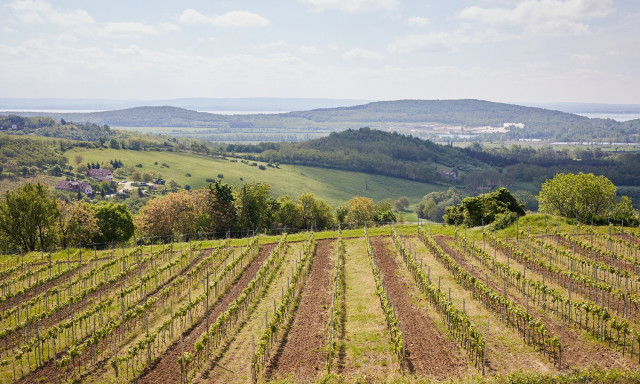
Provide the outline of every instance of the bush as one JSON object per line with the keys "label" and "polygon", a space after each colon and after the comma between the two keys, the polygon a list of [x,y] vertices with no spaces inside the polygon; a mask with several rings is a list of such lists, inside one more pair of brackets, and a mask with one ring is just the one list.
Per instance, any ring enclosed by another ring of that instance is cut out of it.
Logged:
{"label": "bush", "polygon": [[514,212],[508,211],[510,212],[505,212],[497,214],[493,223],[492,224],[492,230],[499,230],[503,229],[507,227],[513,223],[518,219],[518,214]]}

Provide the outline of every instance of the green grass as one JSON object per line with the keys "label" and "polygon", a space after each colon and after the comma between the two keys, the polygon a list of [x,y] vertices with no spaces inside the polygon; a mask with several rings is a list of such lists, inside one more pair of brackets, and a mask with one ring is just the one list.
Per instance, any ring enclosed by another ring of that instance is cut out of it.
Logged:
{"label": "green grass", "polygon": [[[396,199],[402,196],[407,196],[412,204],[417,204],[425,194],[438,190],[445,190],[443,186],[412,181],[385,176],[338,170],[292,165],[280,165],[279,169],[268,167],[264,170],[238,162],[188,153],[75,148],[65,153],[68,158],[72,159],[79,154],[83,156],[83,163],[92,162],[108,163],[110,160],[119,159],[127,166],[142,164],[142,168],[134,168],[140,172],[157,171],[165,180],[174,179],[182,186],[188,184],[194,189],[201,188],[207,185],[206,178],[215,179],[219,173],[224,175],[223,182],[236,186],[248,183],[262,182],[270,184],[274,195],[290,195],[295,197],[305,192],[311,192],[328,202],[334,208],[355,196],[366,196],[378,201],[387,198]],[[409,212],[404,215],[407,220],[416,221],[415,213]],[[170,168],[160,167],[165,162]],[[186,176],[188,172],[192,177]]]}

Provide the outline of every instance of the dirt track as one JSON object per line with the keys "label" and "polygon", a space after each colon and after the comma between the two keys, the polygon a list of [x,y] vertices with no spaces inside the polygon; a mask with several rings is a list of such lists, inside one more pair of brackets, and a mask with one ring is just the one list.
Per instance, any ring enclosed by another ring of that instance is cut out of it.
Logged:
{"label": "dirt track", "polygon": [[310,382],[320,374],[324,373],[323,368],[326,363],[327,326],[332,297],[332,278],[335,271],[335,266],[330,257],[335,248],[335,240],[320,240],[317,246],[316,253],[310,274],[305,284],[300,305],[290,330],[278,351],[266,369],[266,376],[275,378],[293,374],[297,382]]}
{"label": "dirt track", "polygon": [[[134,382],[155,384],[166,383],[180,383],[180,367],[177,360],[181,353],[181,346],[179,340],[170,345],[167,349],[152,365],[147,367],[142,373]],[[253,279],[261,264],[267,257],[275,247],[275,244],[269,244],[261,247],[259,253],[250,264],[246,266],[241,276],[221,298],[208,311],[209,324],[213,324],[217,318],[240,293],[245,286]],[[184,352],[189,352],[194,353],[194,349],[193,345],[200,335],[205,331],[206,325],[204,316],[200,322],[183,333],[184,337]]]}
{"label": "dirt track", "polygon": [[437,327],[433,320],[422,310],[415,306],[414,299],[410,296],[418,290],[413,283],[405,280],[400,274],[399,267],[388,248],[391,243],[388,238],[372,237],[372,243],[379,266],[392,301],[396,308],[406,343],[406,357],[405,367],[409,373],[424,376],[432,376],[438,379],[446,379],[464,376],[468,369],[469,363],[466,356],[455,342],[447,338]]}

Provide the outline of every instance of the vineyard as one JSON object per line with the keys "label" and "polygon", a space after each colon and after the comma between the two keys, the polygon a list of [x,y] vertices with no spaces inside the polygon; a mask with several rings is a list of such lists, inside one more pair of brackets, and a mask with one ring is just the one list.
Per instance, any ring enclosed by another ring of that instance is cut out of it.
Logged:
{"label": "vineyard", "polygon": [[145,245],[78,248],[0,256],[0,383],[225,383],[310,382],[325,379],[349,381],[364,377],[386,379],[487,379],[517,375],[604,377],[607,381],[640,382],[640,232],[637,228],[599,227],[572,224],[557,218],[531,214],[504,230],[434,225],[401,225],[359,229],[181,242],[166,239]]}

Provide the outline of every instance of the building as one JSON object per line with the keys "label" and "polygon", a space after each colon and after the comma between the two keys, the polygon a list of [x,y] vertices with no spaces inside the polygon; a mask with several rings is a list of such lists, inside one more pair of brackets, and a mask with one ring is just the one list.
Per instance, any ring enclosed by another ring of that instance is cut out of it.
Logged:
{"label": "building", "polygon": [[107,169],[90,169],[86,175],[91,178],[95,179],[99,181],[109,181],[113,180],[113,172]]}
{"label": "building", "polygon": [[440,173],[442,178],[448,179],[452,181],[455,181],[457,176],[455,170],[450,170],[452,171],[441,171]]}
{"label": "building", "polygon": [[75,192],[79,191],[87,195],[93,195],[93,190],[89,182],[65,181],[58,181],[56,184],[55,189],[64,191]]}

